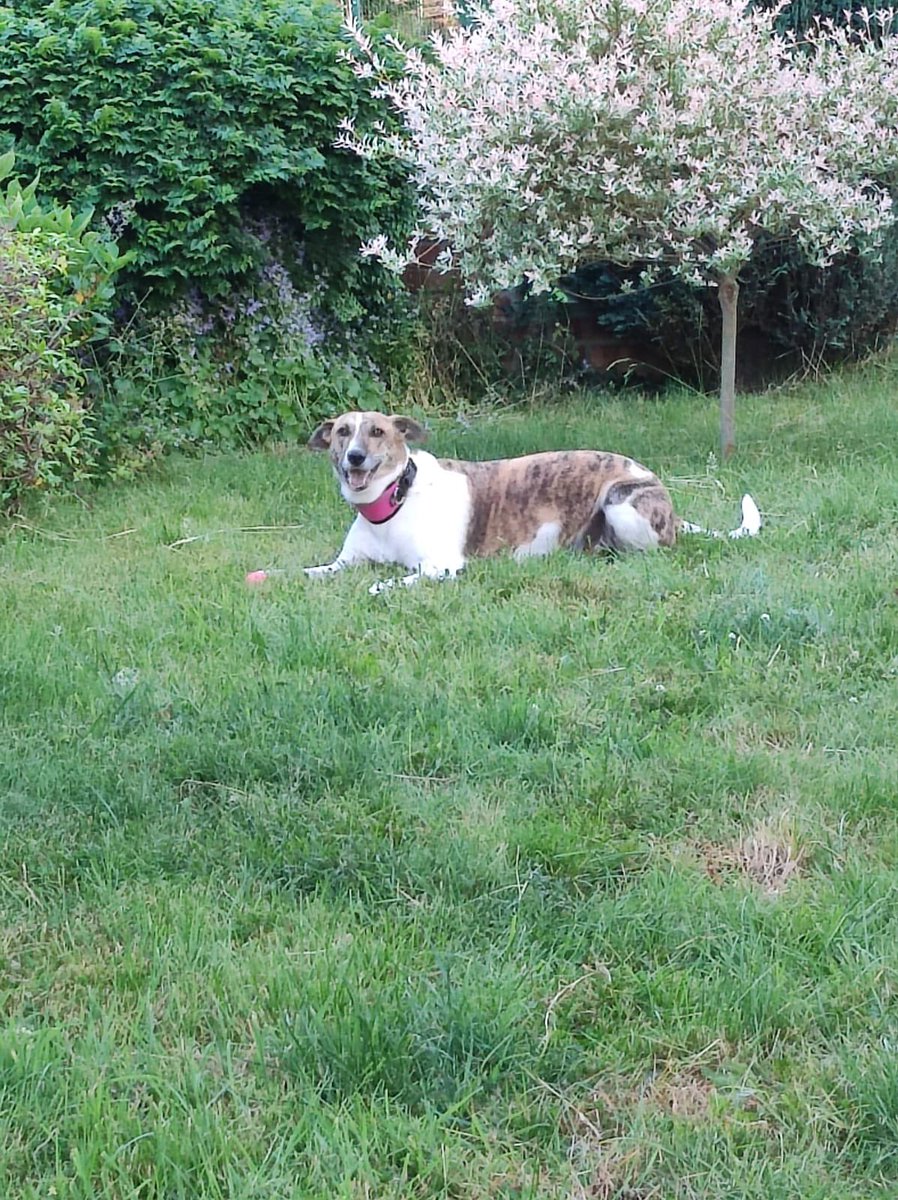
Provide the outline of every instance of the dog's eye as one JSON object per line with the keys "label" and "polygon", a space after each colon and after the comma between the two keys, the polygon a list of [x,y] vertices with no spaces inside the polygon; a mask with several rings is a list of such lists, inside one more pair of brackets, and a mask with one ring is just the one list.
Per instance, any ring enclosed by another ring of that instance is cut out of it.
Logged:
{"label": "dog's eye", "polygon": [[383,430],[378,427],[373,427],[370,432],[370,436],[377,438],[383,437]]}
{"label": "dog's eye", "polygon": [[346,437],[350,435],[350,430],[348,426],[341,426],[337,431],[337,435],[341,437]]}

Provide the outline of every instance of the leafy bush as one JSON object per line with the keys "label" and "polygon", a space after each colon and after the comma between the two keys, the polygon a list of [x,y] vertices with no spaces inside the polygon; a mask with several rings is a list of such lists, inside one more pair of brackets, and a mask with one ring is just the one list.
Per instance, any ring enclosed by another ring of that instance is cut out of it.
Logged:
{"label": "leafy bush", "polygon": [[278,216],[305,247],[306,267],[327,277],[334,314],[349,320],[362,314],[372,268],[358,262],[357,246],[374,229],[410,221],[412,197],[396,165],[370,164],[333,147],[341,120],[351,115],[362,127],[390,116],[343,60],[342,13],[328,0],[18,0],[14,8],[0,8],[0,133],[15,141],[20,163],[41,174],[41,186],[57,198],[93,205],[132,256],[124,282],[137,294],[176,295],[185,287],[224,297],[265,258],[251,218]]}
{"label": "leafy bush", "polygon": [[[41,187],[64,200],[90,204],[130,256],[119,286],[118,328],[90,375],[102,467],[124,473],[168,445],[231,445],[289,434],[305,423],[302,413],[378,390],[366,375],[371,359],[390,384],[408,380],[415,346],[411,313],[400,284],[378,265],[360,259],[357,246],[376,226],[405,230],[413,219],[413,196],[397,165],[369,164],[333,146],[341,120],[351,115],[363,127],[391,116],[343,59],[342,9],[327,0],[18,0],[14,7],[0,7],[0,139],[15,140],[19,161],[40,174]],[[295,324],[300,296],[317,333],[312,343]]]}
{"label": "leafy bush", "polygon": [[227,304],[212,305],[196,290],[174,305],[166,315],[136,316],[130,326],[107,344],[101,370],[93,374],[95,420],[104,470],[127,475],[149,457],[171,448],[244,446],[273,439],[304,437],[313,426],[335,411],[354,406],[373,407],[382,402],[383,390],[372,363],[360,360],[345,344],[330,350],[331,334],[311,295],[298,292],[282,263],[273,260],[259,272],[253,287],[232,295]]}
{"label": "leafy bush", "polygon": [[[106,331],[113,294],[112,278],[123,263],[112,243],[87,229],[90,213],[75,218],[69,210],[56,207],[44,211],[36,202],[34,183],[24,188],[14,179],[0,195],[0,509],[13,510],[30,487],[52,489],[85,476],[92,465],[94,447],[88,415],[82,404],[86,381],[78,356],[79,348]],[[0,157],[0,180],[14,166],[11,153]]]}
{"label": "leafy bush", "polygon": [[52,292],[48,283],[60,269],[64,240],[57,235],[24,234],[0,228],[0,506],[7,511],[17,505],[24,491],[31,487],[53,487],[83,471],[90,458],[79,396],[83,387],[83,375],[69,347],[69,321],[65,305]]}
{"label": "leafy bush", "polygon": [[[363,126],[391,117],[343,60],[342,10],[325,0],[19,0],[13,9],[0,7],[0,135],[15,140],[20,161],[40,173],[41,187],[66,200],[91,204],[130,257],[119,286],[118,328],[91,373],[94,415],[103,469],[126,473],[165,447],[200,443],[227,446],[290,434],[327,407],[377,392],[369,367],[375,363],[386,382],[399,386],[409,378],[415,346],[414,323],[402,286],[378,265],[360,259],[357,246],[376,226],[405,231],[413,219],[413,196],[397,165],[370,164],[333,147],[341,119],[351,116]],[[310,342],[296,323],[299,305],[317,331]]]}
{"label": "leafy bush", "polygon": [[[808,264],[796,247],[787,242],[759,242],[741,276],[739,382],[744,387],[760,387],[811,365],[859,358],[882,345],[898,328],[898,228],[885,233],[879,257],[850,254],[839,256],[826,270]],[[601,261],[571,273],[561,281],[568,302],[548,304],[541,298],[522,299],[519,326],[538,330],[569,325],[574,313],[625,342],[640,339],[667,376],[710,391],[717,385],[721,315],[716,290],[693,287],[662,271],[648,288],[640,282],[638,271]],[[563,362],[568,374],[583,375],[583,366],[575,354]]]}
{"label": "leafy bush", "polygon": [[[103,469],[125,475],[168,448],[208,447],[231,448],[305,435],[335,409],[382,404],[385,386],[396,387],[403,381],[403,355],[411,343],[400,320],[412,321],[409,298],[388,308],[378,326],[382,371],[373,359],[373,337],[365,337],[359,321],[341,322],[326,310],[326,280],[313,275],[301,286],[304,247],[291,238],[281,222],[271,219],[251,225],[266,255],[254,274],[225,298],[214,301],[194,288],[172,303],[164,314],[140,310],[103,346],[91,375],[94,411]],[[397,350],[388,343],[398,328]]]}

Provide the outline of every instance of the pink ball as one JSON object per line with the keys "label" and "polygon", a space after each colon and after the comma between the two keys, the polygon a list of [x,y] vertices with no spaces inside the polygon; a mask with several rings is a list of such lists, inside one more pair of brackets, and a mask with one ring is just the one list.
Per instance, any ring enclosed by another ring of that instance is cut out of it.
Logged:
{"label": "pink ball", "polygon": [[268,578],[268,572],[264,570],[258,570],[247,573],[245,577],[245,581],[247,585],[254,585],[264,583]]}

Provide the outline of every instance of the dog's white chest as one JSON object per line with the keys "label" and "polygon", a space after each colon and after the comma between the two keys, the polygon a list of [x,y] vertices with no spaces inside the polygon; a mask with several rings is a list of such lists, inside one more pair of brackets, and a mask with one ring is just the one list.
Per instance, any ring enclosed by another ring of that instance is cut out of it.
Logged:
{"label": "dog's white chest", "polygon": [[442,468],[433,456],[424,451],[414,455],[417,470],[414,485],[398,513],[387,522],[375,526],[359,515],[350,531],[351,546],[372,561],[382,563],[399,563],[411,569],[436,564],[449,570],[460,570],[464,563],[464,552],[471,507],[468,483],[464,476]]}

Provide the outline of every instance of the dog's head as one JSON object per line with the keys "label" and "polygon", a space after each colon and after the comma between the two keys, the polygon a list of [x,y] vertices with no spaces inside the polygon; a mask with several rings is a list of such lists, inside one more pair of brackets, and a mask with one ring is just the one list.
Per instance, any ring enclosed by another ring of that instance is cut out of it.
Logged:
{"label": "dog's head", "polygon": [[328,451],[344,497],[355,505],[371,503],[403,472],[409,456],[407,442],[423,441],[425,434],[423,428],[413,419],[403,416],[390,416],[375,412],[348,412],[320,424],[309,440],[308,445],[312,450]]}

